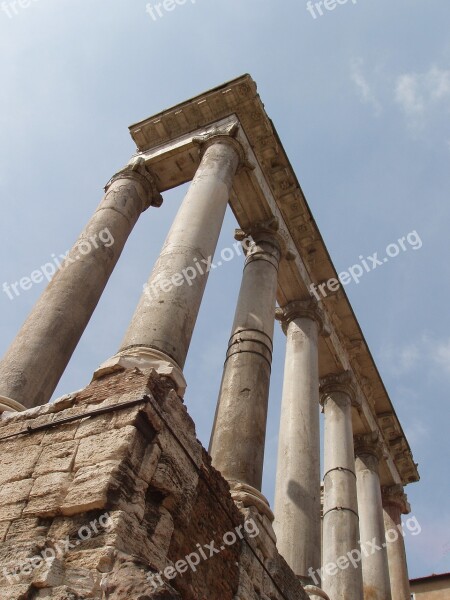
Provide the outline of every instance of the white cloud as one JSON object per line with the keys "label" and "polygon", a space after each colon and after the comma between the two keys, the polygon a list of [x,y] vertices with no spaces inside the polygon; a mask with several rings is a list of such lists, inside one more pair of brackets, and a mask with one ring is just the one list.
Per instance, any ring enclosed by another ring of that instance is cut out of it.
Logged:
{"label": "white cloud", "polygon": [[395,101],[400,106],[404,113],[410,128],[414,130],[419,130],[423,128],[429,118],[431,118],[437,111],[450,110],[450,70],[444,70],[433,65],[426,73],[412,73],[400,75],[396,80],[395,87]]}
{"label": "white cloud", "polygon": [[420,363],[425,370],[427,361],[444,372],[450,374],[450,338],[447,340],[441,340],[433,338],[427,334],[423,334],[418,340],[396,347],[389,345],[384,347],[381,354],[383,367],[395,376],[399,377],[413,371]]}
{"label": "white cloud", "polygon": [[436,345],[433,352],[432,357],[435,363],[440,366],[444,368],[444,370],[450,373],[450,339],[445,342],[441,342]]}
{"label": "white cloud", "polygon": [[364,66],[363,59],[359,58],[353,60],[351,64],[351,79],[355,85],[358,93],[363,103],[372,105],[376,116],[380,115],[382,111],[382,107],[372,90],[366,76],[363,71],[363,64]]}
{"label": "white cloud", "polygon": [[425,426],[423,422],[417,419],[410,421],[406,418],[406,423],[404,426],[405,435],[411,447],[418,446],[419,442],[425,438],[429,438],[428,437],[430,433],[430,429]]}
{"label": "white cloud", "polygon": [[419,362],[421,354],[420,343],[411,343],[400,347],[394,347],[391,345],[385,347],[382,352],[382,360],[385,366],[390,372],[396,376],[400,376],[411,371],[416,365]]}

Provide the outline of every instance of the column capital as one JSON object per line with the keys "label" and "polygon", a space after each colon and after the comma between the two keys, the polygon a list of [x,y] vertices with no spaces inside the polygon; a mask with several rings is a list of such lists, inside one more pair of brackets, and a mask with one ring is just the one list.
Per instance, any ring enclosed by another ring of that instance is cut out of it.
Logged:
{"label": "column capital", "polygon": [[256,260],[265,260],[269,262],[278,270],[280,258],[285,254],[285,243],[279,231],[278,219],[275,216],[270,219],[257,222],[251,225],[244,230],[240,229],[235,229],[235,239],[242,241],[251,238],[252,243],[244,245],[244,251],[246,255],[245,266]]}
{"label": "column capital", "polygon": [[354,438],[354,448],[356,456],[366,455],[370,455],[374,456],[378,460],[382,459],[383,453],[383,445],[378,432],[374,431],[369,433],[357,435]]}
{"label": "column capital", "polygon": [[347,370],[337,374],[328,374],[320,379],[320,401],[323,407],[327,399],[334,393],[344,393],[349,397],[353,406],[358,406],[356,399],[356,390],[354,380],[351,371]]}
{"label": "column capital", "polygon": [[306,300],[298,300],[292,301],[283,307],[276,309],[275,317],[280,322],[284,332],[286,335],[289,324],[296,319],[301,318],[308,318],[317,322],[320,334],[327,337],[330,333],[325,323],[325,319],[324,314],[317,301],[313,298]]}
{"label": "column capital", "polygon": [[126,165],[116,173],[113,176],[108,182],[105,187],[105,192],[107,192],[113,183],[119,180],[128,179],[137,181],[143,186],[147,193],[147,201],[143,209],[144,211],[151,206],[160,207],[163,202],[163,198],[157,188],[155,179],[154,177],[146,165],[145,159],[139,156],[134,158]]}
{"label": "column capital", "polygon": [[400,484],[389,486],[382,486],[381,490],[382,494],[383,506],[395,506],[399,508],[402,514],[408,514],[411,512],[411,508],[404,490],[403,486]]}
{"label": "column capital", "polygon": [[[251,237],[255,244],[266,242],[276,246],[280,253],[280,255],[288,260],[291,260],[295,258],[294,254],[288,250],[288,241],[280,230],[278,218],[273,215],[267,219],[253,223],[244,229],[235,229],[235,240],[242,241],[250,237]],[[251,249],[252,245],[243,249],[248,253]]]}
{"label": "column capital", "polygon": [[203,135],[192,138],[193,143],[198,146],[200,157],[203,157],[204,154],[209,147],[217,143],[225,143],[233,147],[233,149],[237,152],[239,159],[238,172],[242,169],[254,170],[255,166],[248,159],[247,154],[244,148],[237,138],[240,127],[239,121],[232,122],[234,123],[215,127],[209,132]]}

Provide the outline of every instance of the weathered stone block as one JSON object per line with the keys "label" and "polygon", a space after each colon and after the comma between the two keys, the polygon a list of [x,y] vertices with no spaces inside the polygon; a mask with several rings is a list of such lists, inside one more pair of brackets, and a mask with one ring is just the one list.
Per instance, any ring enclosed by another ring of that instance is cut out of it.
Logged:
{"label": "weathered stone block", "polygon": [[64,575],[65,575],[63,562],[58,558],[53,558],[42,563],[43,564],[33,572],[32,580],[34,585],[38,588],[54,588],[62,585],[64,581]]}
{"label": "weathered stone block", "polygon": [[2,521],[4,522],[0,522],[0,542],[3,542],[5,539],[8,531],[10,527],[11,523],[10,521]]}
{"label": "weathered stone block", "polygon": [[118,478],[119,466],[119,461],[109,461],[102,464],[82,467],[78,470],[61,507],[62,514],[69,516],[93,510],[106,508],[108,503],[108,495],[112,488],[117,488],[121,485]]}
{"label": "weathered stone block", "polygon": [[117,551],[116,549],[110,546],[101,546],[91,550],[80,550],[70,554],[65,561],[66,568],[74,570],[80,569],[83,570],[96,570],[100,573],[110,572],[113,568],[114,562],[116,557]]}
{"label": "weathered stone block", "polygon": [[5,484],[1,486],[0,491],[0,506],[5,505],[10,505],[26,501],[29,496],[31,490],[34,483],[34,479],[25,479],[25,480],[12,483]]}
{"label": "weathered stone block", "polygon": [[99,600],[102,598],[101,595],[91,596],[88,599],[83,596],[78,594],[76,590],[65,585],[54,588],[46,588],[38,591],[35,596],[33,600]]}
{"label": "weathered stone block", "polygon": [[75,422],[66,424],[58,428],[52,429],[46,431],[41,443],[41,446],[53,445],[57,443],[73,440],[80,425],[80,422],[76,421]]}
{"label": "weathered stone block", "polygon": [[96,435],[105,431],[112,430],[112,423],[113,415],[109,413],[109,414],[100,415],[95,417],[85,419],[80,421],[79,424],[78,429],[75,435],[76,439],[83,438]]}
{"label": "weathered stone block", "polygon": [[[120,510],[111,512],[112,527],[105,539],[105,545],[111,546],[123,553],[141,557],[146,560],[148,564],[159,570],[163,568],[167,565],[167,558],[165,549],[170,541],[166,539],[162,546],[155,542],[152,535],[155,525],[158,521],[158,516],[153,519],[148,518],[150,511],[148,510],[143,521],[137,519],[136,515]],[[173,522],[167,530],[168,536],[173,530]]]}
{"label": "weathered stone block", "polygon": [[60,513],[60,507],[70,485],[73,477],[68,473],[54,472],[38,477],[35,481],[31,491],[29,500],[27,505],[23,512],[23,515],[29,515],[45,517],[53,516]]}
{"label": "weathered stone block", "polygon": [[68,442],[55,443],[43,449],[36,466],[33,476],[36,477],[55,472],[69,472],[72,468],[75,458],[76,451],[78,447],[78,441],[66,441]]}
{"label": "weathered stone block", "polygon": [[82,439],[79,446],[74,466],[75,472],[82,467],[86,467],[107,461],[121,461],[127,456],[134,441],[137,435],[137,431],[134,427],[128,426],[120,430],[113,430],[100,433]]}
{"label": "weathered stone block", "polygon": [[66,568],[64,574],[64,584],[69,588],[76,589],[78,595],[82,598],[91,598],[96,595],[101,593],[100,585],[102,576],[99,572],[91,568]]}
{"label": "weathered stone block", "polygon": [[0,471],[0,486],[10,482],[18,481],[28,479],[31,477],[41,452],[40,446],[34,445],[22,446],[22,437],[21,441],[17,440],[14,444],[10,443],[5,445],[0,444],[0,450],[2,458],[2,463]]}
{"label": "weathered stone block", "polygon": [[24,509],[26,505],[26,501],[21,502],[17,502],[14,504],[0,505],[0,522],[6,521],[10,521],[17,518],[21,516]]}
{"label": "weathered stone block", "polygon": [[20,585],[11,585],[6,588],[0,587],[0,600],[29,600],[29,596],[30,584],[24,584]]}
{"label": "weathered stone block", "polygon": [[31,540],[44,539],[47,534],[50,525],[48,521],[38,518],[28,517],[30,518],[23,518],[13,521],[10,526],[6,538],[8,540],[18,542]]}
{"label": "weathered stone block", "polygon": [[[40,552],[41,546],[37,545],[36,540],[31,540],[28,542],[22,542],[18,543],[14,541],[4,542],[0,548],[0,575],[7,578],[10,583],[15,584],[24,583],[19,579],[26,579],[26,573],[22,572],[22,566],[27,563],[29,558],[36,556]],[[7,575],[11,575],[8,579]]]}

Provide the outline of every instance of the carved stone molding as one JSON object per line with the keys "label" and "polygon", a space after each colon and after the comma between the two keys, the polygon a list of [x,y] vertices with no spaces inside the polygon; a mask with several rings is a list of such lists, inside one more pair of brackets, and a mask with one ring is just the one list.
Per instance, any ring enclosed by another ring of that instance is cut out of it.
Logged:
{"label": "carved stone molding", "polygon": [[330,374],[325,376],[320,379],[320,401],[323,407],[328,398],[334,393],[343,393],[350,397],[352,405],[359,406],[357,399],[356,388],[352,373],[348,370],[337,374]]}
{"label": "carved stone molding", "polygon": [[319,329],[319,334],[327,337],[330,333],[326,325],[324,315],[317,301],[313,298],[306,300],[299,300],[293,301],[281,308],[276,309],[275,317],[281,324],[285,334],[290,323],[297,318],[308,318],[317,322]]}
{"label": "carved stone molding", "polygon": [[147,168],[145,160],[143,157],[136,157],[115,174],[113,176],[105,186],[105,192],[108,191],[113,182],[124,179],[136,180],[143,185],[147,192],[148,204],[144,207],[144,211],[151,206],[160,207],[163,202],[163,198],[157,188],[155,179],[150,170]]}
{"label": "carved stone molding", "polygon": [[[280,229],[278,219],[274,216],[273,216],[263,221],[258,221],[253,223],[244,229],[235,229],[235,240],[242,241],[250,237],[253,239],[255,243],[266,241],[274,244],[278,249],[282,257],[292,261],[296,257],[289,249],[289,242],[286,233]],[[249,247],[245,250],[248,251]]]}
{"label": "carved stone molding", "polygon": [[411,512],[411,508],[404,490],[403,486],[399,484],[391,486],[382,486],[382,493],[383,505],[386,506],[392,505],[397,506],[400,510],[402,514],[408,514]]}
{"label": "carved stone molding", "polygon": [[358,456],[366,454],[371,455],[375,457],[379,460],[383,457],[384,452],[383,448],[383,444],[377,431],[364,434],[354,436],[354,441],[355,455]]}
{"label": "carved stone molding", "polygon": [[253,170],[255,167],[248,159],[247,155],[242,145],[238,140],[237,137],[240,127],[240,123],[236,121],[232,123],[221,127],[216,127],[212,130],[204,135],[198,136],[193,138],[193,143],[198,146],[200,156],[202,156],[208,147],[218,142],[224,142],[230,144],[235,149],[239,156],[239,161],[238,172],[243,169]]}

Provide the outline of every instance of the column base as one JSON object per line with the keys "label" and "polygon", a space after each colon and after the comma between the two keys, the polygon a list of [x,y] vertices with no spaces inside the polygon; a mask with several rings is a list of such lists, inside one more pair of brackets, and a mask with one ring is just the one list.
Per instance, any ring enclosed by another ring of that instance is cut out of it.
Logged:
{"label": "column base", "polygon": [[119,352],[115,355],[100,365],[93,375],[93,380],[95,380],[112,373],[126,369],[134,368],[143,369],[153,369],[159,374],[171,378],[174,383],[178,395],[183,398],[186,390],[187,385],[182,371],[178,364],[169,356],[155,349],[142,346],[137,346]]}
{"label": "column base", "polygon": [[14,400],[5,396],[0,396],[0,414],[4,412],[21,412],[27,409],[25,406]]}
{"label": "column base", "polygon": [[277,539],[272,525],[274,517],[267,499],[262,495],[260,491],[246,484],[236,481],[229,480],[231,495],[236,505],[247,518],[253,518],[260,527],[260,533],[258,537],[259,546],[265,558],[272,558],[276,551],[276,545]]}
{"label": "column base", "polygon": [[329,596],[321,589],[316,586],[312,585],[308,585],[304,588],[309,597],[312,600],[330,600]]}

